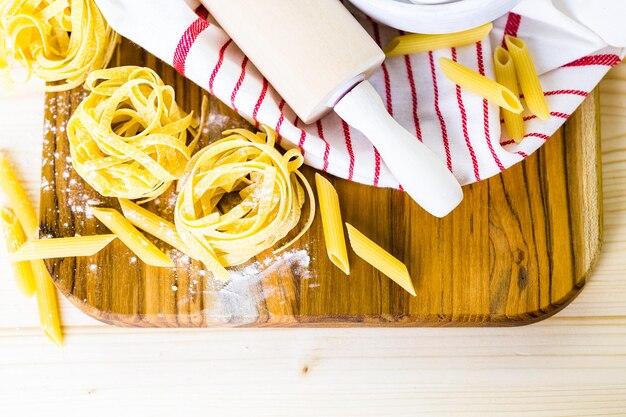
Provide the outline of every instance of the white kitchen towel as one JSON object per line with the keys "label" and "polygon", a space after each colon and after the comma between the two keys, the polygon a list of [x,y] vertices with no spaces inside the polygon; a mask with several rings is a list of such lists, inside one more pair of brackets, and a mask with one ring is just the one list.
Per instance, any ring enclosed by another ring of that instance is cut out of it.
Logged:
{"label": "white kitchen towel", "polygon": [[[390,113],[405,127],[439,156],[462,184],[469,184],[493,176],[522,160],[539,148],[567,119],[611,67],[617,65],[624,56],[623,45],[611,46],[589,26],[576,20],[576,0],[525,0],[511,13],[494,22],[494,29],[490,37],[474,45],[388,59],[371,80],[383,98]],[[195,0],[95,0],[114,30],[141,46],[214,95],[253,123],[267,125],[277,130],[284,148],[300,147],[307,164],[334,175],[374,186],[401,188],[385,166],[375,148],[358,132],[352,129],[333,112],[313,125],[304,125],[224,32]],[[527,135],[520,144],[513,143],[502,130],[498,107],[450,82],[438,68],[438,58],[448,57],[493,78],[492,50],[502,43],[505,33],[518,36],[526,41],[536,61],[553,118],[545,122],[525,113]],[[356,16],[381,46],[400,34],[397,30],[382,26],[355,11]],[[615,15],[624,16],[625,1],[621,0],[602,0],[606,7],[612,7]]]}

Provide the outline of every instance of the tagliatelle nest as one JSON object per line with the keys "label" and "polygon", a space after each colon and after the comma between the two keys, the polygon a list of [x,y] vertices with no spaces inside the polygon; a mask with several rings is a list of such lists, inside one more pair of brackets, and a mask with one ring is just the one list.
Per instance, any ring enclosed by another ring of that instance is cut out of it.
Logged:
{"label": "tagliatelle nest", "polygon": [[[148,201],[157,197],[167,190],[171,183],[181,177],[200,136],[197,120],[181,111],[175,101],[175,94],[173,88],[164,84],[160,77],[151,69],[131,66],[96,71],[90,74],[85,83],[85,88],[91,92],[81,103],[68,122],[67,131],[74,170],[102,196]],[[189,135],[194,137],[187,145]]]}
{"label": "tagliatelle nest", "polygon": [[244,129],[239,129],[223,132],[228,136],[202,149],[190,163],[188,171],[179,183],[180,192],[175,209],[175,223],[178,232],[190,251],[190,256],[203,262],[219,280],[226,281],[230,278],[225,267],[240,265],[283,240],[299,223],[307,194],[309,198],[309,215],[305,224],[296,237],[275,251],[275,253],[287,248],[309,229],[315,214],[315,198],[310,185],[299,169],[303,163],[303,157],[298,149],[289,150],[283,155],[274,147],[276,135],[271,129],[264,127],[264,132],[254,133]]}
{"label": "tagliatelle nest", "polygon": [[106,22],[93,0],[1,0],[0,5],[0,73],[6,80],[10,80],[10,71],[15,61],[26,68],[29,74],[40,78],[49,83],[60,83],[47,87],[48,91],[65,91],[81,85],[91,71],[104,68],[109,62],[120,38]]}

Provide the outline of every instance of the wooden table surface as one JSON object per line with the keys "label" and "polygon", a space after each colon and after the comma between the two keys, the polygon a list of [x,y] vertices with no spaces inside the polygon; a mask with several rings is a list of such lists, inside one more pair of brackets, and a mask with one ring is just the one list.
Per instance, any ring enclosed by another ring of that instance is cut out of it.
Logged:
{"label": "wooden table surface", "polygon": [[[602,117],[605,220],[605,244],[600,260],[583,294],[559,315],[538,324],[519,328],[357,329],[239,329],[193,330],[125,329],[110,327],[90,319],[64,300],[61,304],[67,344],[61,351],[52,346],[40,333],[35,302],[19,295],[12,281],[4,248],[0,248],[0,415],[92,416],[169,416],[173,415],[260,416],[510,416],[626,416],[626,63],[614,69],[602,85]],[[0,147],[15,159],[33,197],[38,194],[43,100],[37,86],[0,98]]]}

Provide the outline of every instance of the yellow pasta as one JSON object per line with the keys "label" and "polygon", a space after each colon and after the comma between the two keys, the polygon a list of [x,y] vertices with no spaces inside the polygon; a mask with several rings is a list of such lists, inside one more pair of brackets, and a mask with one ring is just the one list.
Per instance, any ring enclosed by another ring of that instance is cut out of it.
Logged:
{"label": "yellow pasta", "polygon": [[63,338],[59,311],[55,286],[51,277],[43,260],[37,260],[31,262],[36,284],[37,292],[36,296],[37,300],[41,327],[45,335],[54,343],[58,346],[62,346]]}
{"label": "yellow pasta", "polygon": [[[46,266],[42,260],[31,261],[31,266],[35,283],[41,326],[45,334],[59,347],[62,343],[62,334],[55,288]],[[8,198],[10,206],[19,221],[22,228],[26,233],[27,238],[34,239],[38,237],[38,218],[23,189],[19,183],[7,159],[0,152],[0,189],[4,191]]]}
{"label": "yellow pasta", "polygon": [[385,52],[388,57],[436,50],[469,45],[480,41],[486,37],[491,31],[493,27],[492,22],[466,31],[447,34],[411,34],[398,36],[392,39],[386,47]]}
{"label": "yellow pasta", "polygon": [[[10,255],[16,252],[26,240],[25,234],[14,213],[11,209],[5,208],[0,211],[0,225],[4,233],[7,249]],[[13,273],[18,288],[26,297],[31,297],[35,292],[36,288],[32,268],[30,262],[17,262],[13,259],[12,264]]]}
{"label": "yellow pasta", "polygon": [[[68,122],[67,131],[74,168],[81,177],[103,196],[147,201],[155,198],[167,190],[173,181],[180,178],[200,137],[200,130],[192,114],[187,115],[181,111],[175,101],[175,94],[173,88],[164,84],[160,77],[152,69],[130,66],[96,71],[90,74],[84,86],[91,92],[78,107]],[[188,145],[188,131],[193,137]]]}
{"label": "yellow pasta", "polygon": [[517,75],[526,104],[530,112],[542,120],[547,120],[551,117],[549,108],[534,64],[529,50],[526,44],[521,39],[506,35],[505,41],[514,63]]}
{"label": "yellow pasta", "polygon": [[315,176],[323,228],[327,251],[330,260],[348,276],[350,273],[349,259],[348,257],[341,213],[337,192],[330,182],[317,173]]}
{"label": "yellow pasta", "polygon": [[0,152],[0,190],[4,192],[8,200],[10,207],[17,217],[28,239],[33,239],[38,237],[39,224],[38,217],[29,201],[28,196],[19,182],[11,165],[7,158]]}
{"label": "yellow pasta", "polygon": [[395,282],[412,295],[415,296],[416,294],[411,278],[406,265],[390,254],[368,238],[351,225],[346,223],[350,240],[351,246],[355,253],[364,260]]}
{"label": "yellow pasta", "polygon": [[276,135],[270,128],[263,127],[264,133],[255,133],[242,129],[225,132],[226,137],[201,150],[189,165],[189,171],[179,183],[180,192],[175,209],[175,225],[181,237],[189,249],[191,257],[201,260],[213,274],[216,279],[227,281],[229,277],[226,267],[239,265],[279,243],[298,225],[307,192],[309,196],[309,217],[297,236],[274,252],[278,252],[289,246],[303,235],[312,223],[315,212],[314,195],[308,182],[298,170],[304,159],[298,149],[289,150],[283,155],[274,147]]}
{"label": "yellow pasta", "polygon": [[93,208],[93,215],[108,228],[113,233],[133,252],[146,264],[158,267],[175,267],[174,262],[164,253],[160,250],[142,234],[124,217],[117,211],[113,209]]}
{"label": "yellow pasta", "polygon": [[99,252],[117,237],[114,235],[97,235],[95,236],[86,236],[36,240],[31,240],[22,245],[12,256],[13,261],[28,261],[35,260],[71,257],[80,257],[93,256]]}
{"label": "yellow pasta", "polygon": [[[508,51],[498,45],[494,54],[494,63],[496,80],[507,88],[514,94],[519,96],[518,82],[514,63]],[[504,123],[508,134],[515,142],[521,141],[525,134],[524,120],[521,114],[513,113],[503,108],[502,113],[504,119]]]}
{"label": "yellow pasta", "polygon": [[508,88],[464,66],[447,58],[442,58],[438,61],[445,76],[456,84],[496,104],[505,109],[518,114],[524,110],[518,96],[514,94]]}
{"label": "yellow pasta", "polygon": [[174,224],[166,220],[138,205],[126,199],[120,199],[119,201],[124,215],[128,221],[136,227],[148,233],[184,253],[188,254],[189,250],[179,235]]}
{"label": "yellow pasta", "polygon": [[83,83],[89,72],[106,67],[120,38],[108,25],[93,0],[2,0],[0,4],[0,76],[8,80],[13,61],[27,68],[28,72],[50,83],[59,83],[46,87],[50,91],[69,90]]}

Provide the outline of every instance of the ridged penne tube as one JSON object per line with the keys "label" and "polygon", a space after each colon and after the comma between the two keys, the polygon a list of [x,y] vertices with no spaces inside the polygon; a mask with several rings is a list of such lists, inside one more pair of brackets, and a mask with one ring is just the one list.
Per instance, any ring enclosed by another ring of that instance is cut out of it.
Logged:
{"label": "ridged penne tube", "polygon": [[7,197],[9,206],[13,211],[18,219],[28,239],[38,238],[39,223],[38,217],[34,209],[29,200],[28,196],[19,182],[7,158],[0,152],[0,189]]}
{"label": "ridged penne tube", "polygon": [[[60,322],[60,318],[55,287],[44,262],[41,260],[31,261],[31,266],[35,283],[37,300],[42,330],[56,345],[61,346],[63,337]],[[9,203],[28,239],[34,239],[38,237],[38,217],[25,192],[18,180],[7,159],[0,152],[0,190],[4,191],[8,198]]]}
{"label": "ridged penne tube", "polygon": [[456,84],[496,104],[505,109],[518,114],[524,110],[518,96],[502,85],[462,65],[447,58],[442,58],[438,61],[445,76]]}
{"label": "ridged penne tube", "polygon": [[[519,96],[519,90],[517,77],[514,63],[509,52],[498,45],[494,54],[494,64],[496,80],[510,90],[514,94]],[[523,118],[521,114],[513,113],[503,108],[502,114],[508,135],[516,142],[521,141],[525,134],[525,127]]]}
{"label": "ridged penne tube", "polygon": [[346,224],[352,249],[361,258],[388,277],[395,282],[412,295],[415,296],[416,294],[411,278],[406,265],[376,244],[351,225],[347,223]]}
{"label": "ridged penne tube", "polygon": [[388,57],[411,54],[416,53],[469,45],[480,41],[486,37],[491,31],[493,27],[492,22],[484,25],[471,29],[465,31],[447,34],[410,34],[398,36],[392,39],[386,47],[385,52]]}
{"label": "ridged penne tube", "polygon": [[324,234],[327,252],[330,260],[340,269],[346,274],[350,275],[350,270],[342,219],[338,196],[336,191],[330,182],[319,174],[316,174],[315,177]]}
{"label": "ridged penne tube", "polygon": [[15,261],[28,261],[42,259],[48,259],[72,257],[80,257],[93,256],[103,249],[116,238],[116,235],[111,234],[107,235],[85,236],[50,239],[32,240],[25,243],[10,257]]}
{"label": "ridged penne tube", "polygon": [[36,299],[37,299],[41,328],[45,335],[58,346],[62,347],[63,338],[61,326],[60,313],[59,311],[55,286],[45,264],[42,260],[31,261],[37,289]]}
{"label": "ridged penne tube", "polygon": [[133,252],[146,264],[158,267],[175,267],[174,262],[164,253],[160,250],[140,232],[123,216],[118,211],[111,209],[93,208],[93,215],[108,228],[113,233]]}
{"label": "ridged penne tube", "polygon": [[[4,207],[0,212],[0,226],[4,234],[8,253],[11,255],[17,251],[26,241],[26,236],[17,218],[12,210]],[[36,287],[32,268],[30,262],[17,262],[13,260],[11,264],[15,281],[19,290],[29,298],[36,292]]]}
{"label": "ridged penne tube", "polygon": [[550,119],[550,111],[534,64],[529,50],[525,42],[518,38],[510,36],[506,36],[505,41],[514,63],[517,75],[526,104],[530,112],[542,120],[546,120]]}
{"label": "ridged penne tube", "polygon": [[178,233],[174,224],[149,211],[135,203],[125,199],[119,199],[120,204],[124,215],[128,221],[136,227],[148,233],[184,253],[190,255],[188,249]]}

